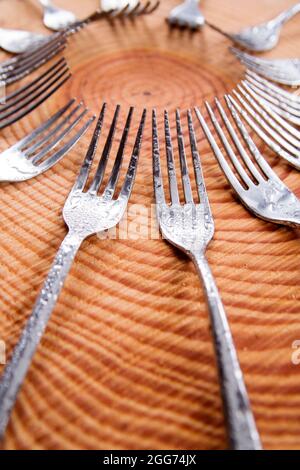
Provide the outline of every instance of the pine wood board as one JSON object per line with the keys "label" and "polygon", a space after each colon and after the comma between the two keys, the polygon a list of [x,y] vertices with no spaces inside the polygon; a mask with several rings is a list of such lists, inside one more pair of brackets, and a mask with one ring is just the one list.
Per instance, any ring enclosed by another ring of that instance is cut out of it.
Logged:
{"label": "pine wood board", "polygon": [[[161,240],[100,240],[94,237],[84,243],[70,274],[22,389],[3,444],[3,449],[225,449],[226,441],[220,396],[208,315],[202,289],[193,266],[185,257]],[[299,449],[300,396],[299,367],[291,363],[293,341],[300,339],[299,312],[299,231],[269,224],[253,217],[234,198],[197,124],[196,129],[209,195],[216,224],[215,238],[208,250],[208,256],[227,311],[261,437],[266,449]],[[72,80],[44,104],[18,123],[1,132],[1,150],[14,143],[71,97],[83,98],[94,114],[98,113],[103,101],[108,102],[108,118],[118,102],[122,105],[122,117],[130,104],[136,107],[136,120],[144,108],[156,107],[161,125],[163,109],[187,109],[230,91],[243,75],[243,69],[228,51],[228,41],[209,29],[197,34],[168,29],[163,19],[177,0],[164,0],[156,14],[131,22],[94,24],[70,39],[66,55],[73,74]],[[66,232],[61,211],[91,136],[91,130],[65,159],[45,175],[26,183],[1,185],[0,228],[0,339],[6,340],[8,357],[21,332],[60,243]],[[209,20],[230,31],[270,17],[294,3],[286,0],[245,2],[234,0],[203,0],[203,9]],[[1,26],[47,32],[40,21],[40,8],[34,0],[1,0]],[[153,203],[151,158],[151,121],[149,112],[137,179],[131,202],[149,207]],[[299,17],[286,26],[279,46],[265,57],[299,56]],[[300,196],[299,177],[296,171],[277,158],[260,142],[260,148],[283,181]],[[57,4],[75,11],[80,18],[97,8],[98,1],[74,2],[70,0],[56,0]],[[7,58],[7,54],[1,53],[1,60]]]}

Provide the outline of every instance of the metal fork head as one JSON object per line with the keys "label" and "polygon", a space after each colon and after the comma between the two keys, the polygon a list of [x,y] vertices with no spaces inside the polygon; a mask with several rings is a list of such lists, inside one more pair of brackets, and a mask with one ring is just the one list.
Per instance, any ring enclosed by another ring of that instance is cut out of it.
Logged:
{"label": "metal fork head", "polygon": [[300,125],[300,101],[299,97],[287,91],[282,89],[268,81],[249,71],[247,71],[245,84],[252,94],[255,94],[257,100],[264,104],[276,112],[276,114],[282,117],[293,124]]}
{"label": "metal fork head", "polygon": [[103,11],[107,12],[107,19],[122,18],[132,18],[137,16],[146,15],[153,13],[160,5],[160,0],[156,1],[148,0],[144,2],[138,1],[139,0],[119,1],[107,0],[102,2],[102,7]]}
{"label": "metal fork head", "polygon": [[201,28],[205,23],[205,18],[199,7],[200,0],[185,0],[183,3],[171,10],[168,16],[167,20],[171,26],[178,26],[184,28],[188,28],[194,30]]}
{"label": "metal fork head", "polygon": [[67,41],[65,35],[61,34],[56,34],[48,41],[39,47],[29,53],[27,52],[11,59],[0,64],[0,80],[4,82],[7,85],[15,82],[26,76],[47,62],[65,49]]}
{"label": "metal fork head", "polygon": [[231,40],[233,42],[241,47],[250,51],[257,52],[267,51],[273,49],[278,43],[282,26],[294,16],[300,12],[300,3],[298,3],[269,21],[253,26],[245,28],[236,34],[224,32],[222,29],[207,22],[208,25]]}
{"label": "metal fork head", "polygon": [[[226,135],[214,112],[207,102],[206,105],[211,121],[224,150],[222,152],[198,108],[194,109],[214,154],[229,183],[245,206],[258,217],[271,222],[287,225],[299,225],[300,219],[300,203],[296,196],[288,189],[271,168],[257,148],[242,122],[229,98],[225,97],[227,106],[239,132],[237,132],[228,117],[221,103],[216,98],[216,105],[223,125],[227,131]],[[234,145],[230,145],[230,140]]]}
{"label": "metal fork head", "polygon": [[128,168],[124,181],[118,196],[114,198],[119,177],[133,113],[133,108],[130,108],[112,170],[108,181],[103,191],[99,194],[112,146],[114,137],[116,130],[120,106],[117,106],[94,178],[87,189],[87,182],[96,152],[99,138],[103,127],[106,105],[104,104],[100,113],[92,139],[77,179],[68,197],[63,210],[64,219],[69,228],[70,232],[75,234],[80,237],[85,238],[93,234],[110,229],[120,222],[126,209],[132,190],[136,174],[138,161],[142,140],[144,126],[146,117],[146,110],[143,111]]}
{"label": "metal fork head", "polygon": [[230,48],[231,52],[237,57],[239,61],[249,69],[273,81],[284,85],[293,86],[300,86],[300,59],[265,59],[253,56],[235,48]]}
{"label": "metal fork head", "polygon": [[299,148],[300,134],[299,130],[290,124],[284,119],[270,106],[254,92],[245,80],[237,86],[237,90],[233,90],[233,96],[228,96],[231,102],[239,113],[254,131],[278,156],[283,158],[296,168],[300,170],[300,152]]}
{"label": "metal fork head", "polygon": [[[0,157],[0,181],[13,182],[25,181],[35,177],[43,173],[52,167],[66,155],[85,133],[95,117],[85,119],[88,111],[80,102],[77,106],[74,99],[73,99],[33,132],[2,153]],[[84,124],[78,129],[76,133],[72,133],[82,121]],[[71,134],[67,141],[66,139]]]}
{"label": "metal fork head", "polygon": [[53,66],[48,69],[37,78],[6,96],[5,104],[0,107],[0,130],[14,123],[29,113],[41,104],[63,85],[71,76],[68,66],[65,59],[61,57]]}
{"label": "metal fork head", "polygon": [[166,153],[170,198],[170,203],[166,202],[160,158],[160,150],[156,112],[153,111],[152,121],[153,131],[153,167],[154,189],[156,202],[157,216],[161,232],[164,238],[190,256],[204,252],[214,234],[214,224],[205,186],[192,119],[191,112],[187,111],[187,118],[190,148],[193,164],[198,196],[198,202],[194,200],[187,162],[184,138],[179,110],[176,110],[176,126],[181,174],[185,203],[181,205],[179,194],[174,157],[173,147],[168,113],[165,111],[164,118]]}

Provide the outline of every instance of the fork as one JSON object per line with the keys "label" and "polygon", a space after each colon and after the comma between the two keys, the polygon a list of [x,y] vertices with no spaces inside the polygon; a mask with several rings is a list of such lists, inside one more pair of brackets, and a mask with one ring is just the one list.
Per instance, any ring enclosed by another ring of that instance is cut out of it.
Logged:
{"label": "fork", "polygon": [[185,27],[189,28],[193,30],[200,28],[205,24],[205,19],[201,11],[199,5],[201,0],[185,0],[182,4],[172,9],[168,16],[167,20],[170,25],[174,26]]}
{"label": "fork", "polygon": [[264,23],[243,29],[238,33],[227,33],[217,26],[214,25],[207,21],[206,24],[213,29],[229,39],[234,43],[243,48],[256,52],[268,51],[274,48],[278,43],[282,27],[287,22],[300,12],[300,2],[283,12],[276,17]]}
{"label": "fork", "polygon": [[74,13],[71,12],[64,9],[59,8],[54,5],[51,0],[38,0],[43,8],[44,15],[43,18],[44,25],[48,28],[55,31],[59,31],[67,28],[78,21]]}
{"label": "fork", "polygon": [[277,114],[283,117],[288,121],[296,125],[300,125],[300,97],[279,87],[250,71],[247,71],[245,82],[247,86],[261,103],[265,103],[270,108],[275,110]]}
{"label": "fork", "polygon": [[230,48],[231,52],[249,69],[267,78],[268,79],[281,84],[291,86],[300,86],[300,59],[265,59],[256,57],[241,51],[235,48]]}
{"label": "fork", "polygon": [[180,203],[168,113],[164,115],[166,152],[171,204],[167,203],[164,189],[160,159],[160,150],[156,114],[153,110],[153,170],[157,217],[162,235],[170,243],[184,252],[194,263],[204,286],[210,313],[216,353],[229,439],[231,448],[235,450],[257,450],[262,448],[250,405],[242,373],[225,311],[214,279],[205,255],[206,250],[214,235],[214,223],[205,186],[192,119],[191,112],[188,111],[187,116],[190,144],[198,195],[200,203],[194,203],[186,156],[185,145],[179,110],[176,110],[176,122],[178,145],[183,189],[185,198],[185,205]]}
{"label": "fork", "polygon": [[85,122],[75,135],[54,152],[56,148],[73,130],[80,122],[82,122],[88,111],[81,102],[76,107],[74,98],[44,123],[30,134],[0,154],[0,182],[16,182],[25,181],[35,177],[43,173],[52,167],[66,155],[85,133],[96,117],[92,117]]}
{"label": "fork", "polygon": [[[300,201],[292,191],[285,185],[271,168],[251,138],[229,98],[225,96],[226,104],[241,137],[242,141],[239,137],[220,102],[216,98],[216,105],[223,124],[224,124],[236,151],[232,147],[210,105],[206,101],[206,106],[213,126],[223,146],[227,160],[217,143],[199,110],[196,107],[196,113],[207,139],[218,162],[229,183],[248,210],[258,217],[273,223],[296,227],[300,227]],[[234,172],[228,162],[232,163]]]}
{"label": "fork", "polygon": [[[160,4],[160,0],[158,0],[154,3],[150,0],[144,2],[133,0],[126,1],[126,2],[122,1],[106,0],[102,0],[101,4],[104,12],[109,11],[112,13],[108,16],[108,19],[113,19],[119,17],[123,18],[129,17],[129,18],[137,16],[147,15],[151,14],[158,8]],[[115,9],[112,8],[115,4]],[[109,9],[110,5],[112,9]],[[117,4],[119,5],[117,9]]]}
{"label": "fork", "polygon": [[256,89],[261,91],[263,97],[263,92],[265,92],[266,99],[271,101],[271,97],[274,97],[276,99],[276,103],[286,104],[297,109],[300,109],[300,97],[296,94],[279,86],[264,78],[258,74],[250,70],[246,70],[246,77],[248,82],[251,82],[251,86],[256,87]]}
{"label": "fork", "polygon": [[[38,47],[52,40],[53,37],[57,37],[57,34],[47,35],[35,33],[23,30],[18,30],[6,28],[0,28],[0,47],[8,52],[16,54],[21,54],[25,52],[29,53]],[[76,21],[60,32],[67,37],[73,34],[93,22],[116,15],[115,11],[95,11],[87,17],[82,20]],[[119,12],[120,16],[124,12]]]}
{"label": "fork", "polygon": [[246,81],[242,81],[242,84],[237,86],[237,90],[233,90],[234,99],[231,95],[227,95],[230,101],[242,117],[263,141],[279,156],[283,158],[300,171],[300,151],[299,146],[300,138],[300,134],[299,130],[284,119],[273,109],[253,91]]}
{"label": "fork", "polygon": [[18,56],[5,61],[0,64],[0,80],[7,85],[15,82],[28,75],[45,63],[64,50],[66,46],[66,39],[64,35],[61,34],[57,35],[47,42],[33,51],[24,53]]}
{"label": "fork", "polygon": [[84,240],[90,236],[114,227],[119,223],[123,216],[128,204],[135,178],[140,150],[146,114],[144,109],[140,122],[128,169],[118,196],[114,198],[120,173],[124,153],[134,108],[130,108],[110,177],[102,193],[98,195],[104,175],[115,133],[120,107],[117,106],[110,129],[95,176],[88,189],[86,188],[89,175],[103,124],[106,105],[103,105],[90,145],[76,181],[66,201],[63,211],[63,217],[68,228],[68,232],[56,256],[47,278],[34,307],[32,313],[14,350],[10,361],[6,367],[0,381],[0,436],[3,436],[20,388],[48,322],[76,254]]}
{"label": "fork", "polygon": [[71,76],[65,59],[61,58],[52,66],[31,82],[6,96],[5,104],[0,107],[0,130],[14,123],[29,113],[36,108],[48,98],[64,84]]}

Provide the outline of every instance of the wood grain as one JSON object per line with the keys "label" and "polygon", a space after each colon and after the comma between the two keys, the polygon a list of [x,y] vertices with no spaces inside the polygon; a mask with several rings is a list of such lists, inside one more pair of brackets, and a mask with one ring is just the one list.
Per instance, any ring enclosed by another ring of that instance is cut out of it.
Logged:
{"label": "wood grain", "polygon": [[[224,449],[226,444],[218,382],[207,311],[202,290],[192,265],[188,260],[161,240],[99,240],[95,237],[85,242],[76,260],[18,399],[3,445],[5,449]],[[268,449],[299,449],[300,396],[299,367],[291,363],[292,343],[300,338],[299,313],[300,252],[298,231],[266,223],[251,216],[234,198],[198,126],[197,135],[216,226],[215,238],[208,251],[208,256],[226,307],[264,447]],[[109,105],[109,117],[117,103],[121,103],[124,115],[129,104],[136,106],[136,121],[143,107],[156,107],[160,117],[163,109],[186,109],[230,90],[242,77],[243,69],[229,53],[227,40],[208,29],[196,35],[168,28],[163,19],[177,0],[164,0],[155,15],[132,22],[95,24],[70,39],[66,54],[73,73],[73,80],[42,106],[18,123],[1,133],[1,150],[14,143],[71,96],[83,98],[92,111],[97,114],[104,99]],[[26,183],[1,185],[0,228],[0,339],[6,340],[8,356],[18,338],[65,231],[61,210],[91,136],[90,131],[75,149],[59,164],[45,175]],[[253,2],[203,0],[203,8],[209,20],[228,30],[236,30],[245,25],[261,21],[294,3],[290,0],[264,0]],[[46,32],[40,20],[40,8],[34,0],[1,0],[1,25]],[[153,201],[151,167],[151,123],[148,117],[139,170],[131,203],[145,204],[149,208]],[[279,47],[267,57],[299,56],[299,17],[286,25]],[[299,175],[260,143],[260,147],[280,177],[300,196]],[[97,7],[98,1],[74,2],[70,0],[56,0],[57,4],[74,10],[81,18]],[[1,52],[1,60],[8,56]]]}

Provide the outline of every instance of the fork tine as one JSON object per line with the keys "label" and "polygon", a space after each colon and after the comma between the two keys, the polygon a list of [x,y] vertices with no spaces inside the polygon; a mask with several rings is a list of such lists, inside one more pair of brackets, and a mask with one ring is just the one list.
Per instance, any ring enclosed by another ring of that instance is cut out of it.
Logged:
{"label": "fork tine", "polygon": [[90,171],[91,167],[96,151],[98,142],[102,129],[106,108],[106,103],[104,103],[101,110],[88,150],[85,158],[76,181],[73,187],[72,191],[78,190],[82,191],[86,184]]}
{"label": "fork tine", "polygon": [[59,150],[54,154],[45,160],[40,164],[38,166],[41,171],[42,172],[46,171],[52,167],[66,155],[79,140],[86,132],[91,124],[95,120],[95,116],[94,116],[89,119],[73,137]]}
{"label": "fork tine", "polygon": [[[9,103],[1,108],[3,112],[0,111],[0,126],[2,121],[4,121],[8,118],[24,108],[38,98],[45,92],[53,85],[66,75],[69,69],[65,61],[60,64],[58,63],[53,72],[49,68],[47,75],[43,77],[43,75],[38,78],[44,77],[42,81],[38,80],[35,88],[30,91],[28,91],[31,86],[32,89],[32,85],[36,80],[30,83],[24,95],[17,92],[10,95],[5,99]],[[13,94],[18,97],[12,101],[12,97]],[[70,77],[70,73],[68,77]]]}
{"label": "fork tine", "polygon": [[149,6],[148,10],[146,14],[150,14],[154,12],[159,6],[160,4],[160,0],[159,0],[150,8]]}
{"label": "fork tine", "polygon": [[[255,166],[242,145],[240,140],[232,125],[227,116],[224,109],[219,101],[215,99],[220,114],[227,129],[236,147],[246,166],[250,172],[257,182],[260,182],[264,179]],[[226,103],[227,101],[227,97],[225,97]]]}
{"label": "fork tine", "polygon": [[65,49],[65,45],[61,45],[54,48],[45,55],[39,58],[36,58],[29,63],[15,69],[8,73],[3,76],[3,80],[4,80],[7,86],[27,76],[36,70],[44,64],[49,61]]}
{"label": "fork tine", "polygon": [[[5,111],[12,106],[16,104],[21,100],[30,95],[31,91],[30,90],[40,83],[45,83],[44,80],[49,78],[48,76],[52,77],[55,72],[60,71],[66,67],[67,65],[65,58],[60,58],[52,67],[48,69],[35,79],[27,84],[26,84],[15,91],[6,96],[7,105],[1,107],[1,111]],[[18,98],[14,101],[13,100],[14,98]],[[12,103],[8,102],[12,101]],[[1,112],[0,115],[1,117]]]}
{"label": "fork tine", "polygon": [[180,204],[180,200],[178,191],[178,187],[176,174],[176,170],[174,160],[174,155],[171,135],[170,131],[169,116],[166,110],[164,114],[165,132],[165,138],[166,150],[167,164],[169,184],[170,194],[172,204]]}
{"label": "fork tine", "polygon": [[149,0],[142,6],[141,4],[141,8],[139,12],[140,15],[148,13],[147,12],[147,10],[150,5],[151,5],[151,1]]}
{"label": "fork tine", "polygon": [[76,126],[87,113],[89,109],[85,108],[63,131],[59,134],[58,134],[56,138],[47,145],[36,155],[31,160],[33,164],[36,164],[40,161],[62,141]]}
{"label": "fork tine", "polygon": [[36,94],[29,99],[24,103],[8,114],[13,117],[6,119],[0,118],[0,130],[14,123],[32,111],[45,101],[61,87],[71,77],[70,73],[66,75],[67,70],[56,77],[45,87]]}
{"label": "fork tine", "polygon": [[[251,89],[253,93],[260,97],[265,102],[279,113],[283,112],[289,112],[293,116],[299,119],[300,115],[300,102],[295,101],[295,96],[290,94],[290,96],[285,96],[265,87],[264,85],[258,84],[252,81],[251,77],[249,77],[243,83],[247,84],[247,87]],[[299,125],[299,121],[295,123]]]}
{"label": "fork tine", "polygon": [[[245,185],[249,188],[253,183],[238,159],[222,129],[218,121],[209,104],[206,101],[206,107],[210,116],[210,118],[221,141],[226,151],[228,156],[233,164],[239,176]],[[224,118],[220,111],[220,114],[224,122]]]}
{"label": "fork tine", "polygon": [[165,197],[162,177],[160,159],[160,153],[158,133],[157,126],[157,121],[156,112],[154,109],[152,112],[152,148],[153,170],[153,180],[154,188],[156,203],[156,205],[165,204]]}
{"label": "fork tine", "polygon": [[[67,76],[69,70],[66,63],[62,63],[53,72],[49,73],[51,69],[48,72],[48,76],[44,77],[42,81],[39,80],[35,87],[30,91],[26,90],[26,92],[24,95],[20,95],[13,101],[5,106],[3,107],[5,108],[4,112],[0,113],[0,123],[11,116],[15,114],[37,99],[45,93],[61,79],[66,78],[63,82],[70,78],[70,72]],[[9,101],[12,100],[8,97]]]}
{"label": "fork tine", "polygon": [[120,110],[120,105],[117,105],[114,115],[113,119],[107,139],[97,168],[95,176],[91,184],[89,191],[90,193],[95,194],[97,193],[101,185],[104,175],[108,160],[111,149],[116,128],[119,114]]}
{"label": "fork tine", "polygon": [[135,179],[137,168],[138,161],[141,147],[144,128],[145,124],[146,116],[146,110],[144,109],[141,119],[136,139],[131,157],[128,168],[127,173],[125,177],[125,180],[121,189],[118,200],[129,200]]}
{"label": "fork tine", "polygon": [[[216,158],[228,181],[233,188],[237,193],[237,194],[242,195],[245,191],[245,190],[240,183],[234,174],[227,162],[211,132],[198,108],[195,106],[195,112],[198,119],[206,137]],[[217,121],[213,113],[213,118],[217,123]],[[215,123],[212,119],[212,121],[215,126]]]}
{"label": "fork tine", "polygon": [[42,50],[45,46],[49,44],[50,48],[54,43],[54,45],[60,43],[62,44],[67,42],[67,41],[63,33],[59,33],[59,35],[54,35],[55,37],[50,40],[49,41],[44,43],[39,47],[33,50],[28,51],[20,54],[0,63],[0,72],[10,70],[22,63],[29,60]]}
{"label": "fork tine", "polygon": [[67,39],[64,35],[60,35],[56,37],[55,37],[47,42],[36,49],[35,49],[29,53],[25,53],[18,56],[15,65],[22,66],[31,62],[32,60],[39,59],[44,55],[47,54],[53,50],[54,50],[63,46],[65,47],[67,43]]}
{"label": "fork tine", "polygon": [[[270,135],[282,145],[285,146],[292,151],[296,151],[299,147],[300,133],[297,129],[280,117],[280,115],[273,111],[271,107],[265,104],[265,102],[255,95],[249,86],[248,88],[246,83],[243,83],[243,87],[238,85],[239,94],[235,89],[233,92],[234,94],[253,117]],[[247,100],[247,102],[242,98],[241,93]]]}
{"label": "fork tine", "polygon": [[246,75],[247,81],[249,81],[253,84],[262,89],[270,94],[273,92],[276,96],[280,95],[280,97],[284,98],[289,102],[300,105],[300,99],[298,96],[294,95],[290,92],[285,90],[278,86],[274,84],[250,70],[246,70]]}
{"label": "fork tine", "polygon": [[48,129],[55,122],[73,105],[76,100],[75,99],[71,99],[68,103],[44,123],[32,132],[32,133],[25,137],[13,146],[13,148],[24,149],[24,147],[31,143],[34,140],[42,133]]}
{"label": "fork tine", "polygon": [[[141,6],[141,2],[140,1],[133,7],[135,8],[130,9],[128,15],[129,16],[138,16],[140,12],[139,11]],[[128,7],[129,9],[129,5],[128,3]]]}
{"label": "fork tine", "polygon": [[177,134],[179,154],[180,159],[181,173],[183,188],[184,190],[185,200],[187,204],[193,202],[193,198],[191,186],[188,169],[186,157],[184,140],[181,123],[180,114],[179,110],[177,108],[176,113],[176,120]]}
{"label": "fork tine", "polygon": [[277,180],[280,180],[275,173],[271,168],[267,162],[259,151],[257,147],[247,131],[230,100],[228,96],[225,96],[226,103],[231,114],[236,123],[246,145],[253,156],[255,160],[265,175],[270,178]]}
{"label": "fork tine", "polygon": [[72,109],[70,113],[55,127],[49,132],[43,135],[42,135],[41,139],[37,140],[34,144],[27,148],[25,152],[24,152],[28,158],[29,157],[34,154],[35,150],[36,150],[46,143],[62,129],[63,129],[64,125],[70,122],[70,120],[84,104],[81,101],[76,107]]}
{"label": "fork tine", "polygon": [[192,157],[197,188],[200,201],[202,203],[208,202],[208,198],[203,176],[202,167],[198,150],[198,147],[194,128],[193,124],[192,115],[190,110],[188,110],[187,114],[189,133],[190,145],[191,149]]}
{"label": "fork tine", "polygon": [[111,175],[104,192],[103,198],[109,201],[113,197],[118,180],[119,179],[120,169],[122,165],[123,158],[129,132],[134,108],[130,107],[125,126],[122,136],[117,154],[114,165]]}
{"label": "fork tine", "polygon": [[[288,153],[280,144],[275,142],[265,133],[263,129],[266,129],[268,132],[269,126],[261,117],[260,124],[262,128],[258,126],[254,120],[250,117],[246,110],[239,105],[234,98],[229,95],[227,96],[236,109],[247,123],[266,144],[277,154],[286,160],[299,170],[300,168],[300,154],[295,148],[294,153]],[[248,105],[239,94],[234,91],[235,96],[236,96],[245,108],[249,111],[251,115],[255,115],[255,112]],[[277,141],[282,140],[279,136],[275,134],[273,138]],[[264,169],[265,174],[267,169]],[[285,142],[283,142],[285,147]]]}
{"label": "fork tine", "polygon": [[128,4],[123,7],[123,8],[119,10],[120,9],[113,10],[109,16],[109,19],[113,19],[122,17],[123,16],[128,16],[129,4]]}

